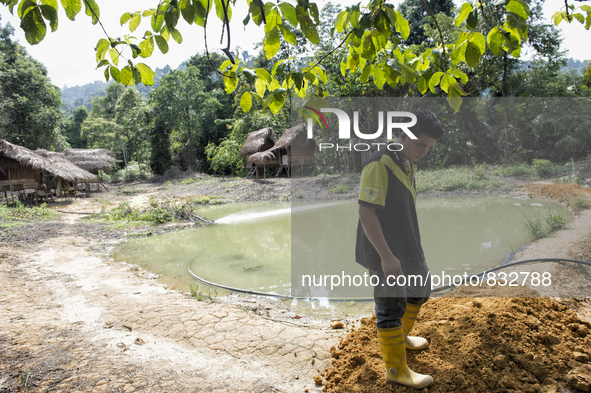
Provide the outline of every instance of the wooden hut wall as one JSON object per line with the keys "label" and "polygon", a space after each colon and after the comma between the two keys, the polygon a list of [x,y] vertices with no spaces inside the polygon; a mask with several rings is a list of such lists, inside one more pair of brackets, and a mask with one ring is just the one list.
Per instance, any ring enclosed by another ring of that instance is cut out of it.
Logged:
{"label": "wooden hut wall", "polygon": [[0,167],[3,169],[0,172],[0,191],[19,190],[30,188],[36,189],[41,183],[41,172],[42,171],[20,165],[17,161],[3,156],[0,160]]}

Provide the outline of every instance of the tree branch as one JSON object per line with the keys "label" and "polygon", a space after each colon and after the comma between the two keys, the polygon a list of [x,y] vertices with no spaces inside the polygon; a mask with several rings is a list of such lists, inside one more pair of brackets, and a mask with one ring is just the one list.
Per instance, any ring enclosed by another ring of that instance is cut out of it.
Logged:
{"label": "tree branch", "polygon": [[447,69],[447,62],[445,44],[442,32],[438,23],[434,15],[425,1],[426,0],[421,0],[422,4],[430,15],[434,22],[439,33],[442,44],[443,50],[444,68]]}
{"label": "tree branch", "polygon": [[313,69],[321,63],[329,56],[342,46],[353,32],[353,30],[352,29],[337,47],[333,49],[324,56],[313,65],[310,69],[311,70]]}
{"label": "tree branch", "polygon": [[207,25],[209,13],[210,5],[210,0],[208,0],[205,18],[204,23],[204,40],[206,52],[206,55],[211,67],[213,68],[215,72],[224,77],[232,77],[228,75],[221,72],[217,68],[213,63],[210,57],[210,55],[207,42]]}
{"label": "tree branch", "polygon": [[235,60],[230,51],[230,29],[228,13],[228,9],[230,0],[227,3],[222,0],[221,0],[222,8],[223,6],[224,16],[224,26],[226,27],[227,31],[227,47],[220,50],[226,54],[226,55],[230,60],[233,64],[235,64]]}

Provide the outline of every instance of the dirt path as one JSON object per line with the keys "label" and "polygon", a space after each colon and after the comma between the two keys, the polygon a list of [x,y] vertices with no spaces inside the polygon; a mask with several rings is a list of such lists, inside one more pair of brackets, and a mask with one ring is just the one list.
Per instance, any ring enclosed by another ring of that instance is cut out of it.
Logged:
{"label": "dirt path", "polygon": [[[325,328],[305,327],[284,321],[274,321],[247,310],[264,304],[245,301],[243,306],[210,302],[198,302],[186,294],[167,289],[150,274],[103,257],[104,241],[93,232],[86,233],[79,223],[80,215],[64,214],[62,224],[54,235],[35,245],[20,243],[0,243],[0,392],[25,391],[170,392],[216,391],[223,392],[293,392],[315,387],[312,379],[327,363],[329,348],[337,342],[338,333],[326,324]],[[89,209],[87,200],[68,207],[69,211]]]}

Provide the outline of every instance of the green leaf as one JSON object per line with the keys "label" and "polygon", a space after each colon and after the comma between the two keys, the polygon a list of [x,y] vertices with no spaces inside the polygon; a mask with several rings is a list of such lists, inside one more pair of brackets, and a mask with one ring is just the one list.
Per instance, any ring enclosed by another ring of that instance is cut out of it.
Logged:
{"label": "green leaf", "polygon": [[449,92],[450,80],[451,79],[452,79],[449,75],[445,74],[441,77],[441,79],[440,86],[443,91],[447,93]]}
{"label": "green leaf", "polygon": [[19,2],[18,10],[18,14],[19,18],[23,19],[24,15],[28,12],[29,8],[34,8],[38,7],[38,5],[35,1],[31,0],[25,0],[20,3]]}
{"label": "green leaf", "polygon": [[155,35],[155,40],[158,47],[162,54],[166,54],[168,52],[169,48],[167,41],[160,35]]}
{"label": "green leaf", "polygon": [[105,59],[101,60],[97,65],[97,69],[106,65],[109,65],[109,61]]}
{"label": "green leaf", "polygon": [[529,6],[525,3],[519,0],[510,0],[507,5],[506,7],[506,11],[514,13],[520,16],[524,19],[527,19],[530,13],[529,8]]}
{"label": "green leaf", "polygon": [[179,44],[181,44],[183,40],[182,36],[180,32],[180,31],[175,28],[173,28],[171,32],[172,38]]}
{"label": "green leaf", "polygon": [[327,78],[326,72],[319,66],[316,66],[310,71],[317,75],[320,80],[324,83],[326,84],[328,79]]}
{"label": "green leaf", "polygon": [[141,53],[141,50],[138,45],[132,44],[129,45],[132,51],[132,56],[133,58],[137,58]]}
{"label": "green leaf", "polygon": [[488,44],[491,51],[495,56],[499,56],[501,52],[504,41],[503,35],[498,27],[495,27],[488,33],[487,38]]}
{"label": "green leaf", "polygon": [[416,71],[405,63],[399,63],[400,67],[402,71],[402,74],[407,83],[414,83],[416,79]]}
{"label": "green leaf", "polygon": [[248,91],[247,91],[242,94],[240,101],[240,104],[243,111],[243,112],[248,113],[252,106],[252,97],[250,92]]}
{"label": "green leaf", "polygon": [[265,81],[259,78],[255,80],[255,89],[258,95],[262,97],[264,94],[266,90],[266,85]]}
{"label": "green leaf", "polygon": [[164,24],[165,20],[165,4],[160,4],[157,10],[152,16],[151,20],[151,24],[152,30],[156,33],[160,32]]}
{"label": "green leaf", "polygon": [[363,70],[360,77],[361,82],[365,83],[368,81],[371,70],[371,66],[369,65],[367,65]]}
{"label": "green leaf", "polygon": [[142,82],[142,75],[138,68],[136,67],[132,67],[132,72],[133,80],[134,84],[138,84]]}
{"label": "green leaf", "polygon": [[50,5],[42,5],[39,7],[41,11],[44,18],[49,21],[51,30],[52,32],[56,31],[56,30],[58,26],[58,20],[57,9]]}
{"label": "green leaf", "polygon": [[271,30],[277,26],[282,24],[281,17],[277,8],[278,7],[273,7],[270,11],[266,16],[266,20],[267,22],[265,26],[265,32],[267,32]]}
{"label": "green leaf", "polygon": [[146,58],[151,56],[154,50],[154,38],[155,37],[151,36],[142,41],[141,43],[140,41],[139,47],[141,50],[140,56],[143,58]]}
{"label": "green leaf", "polygon": [[249,83],[254,83],[257,77],[256,73],[254,70],[250,69],[244,69],[242,72],[243,74],[247,79]]}
{"label": "green leaf", "polygon": [[564,18],[563,14],[560,12],[556,12],[553,16],[553,21],[556,27],[558,25]]}
{"label": "green leaf", "polygon": [[144,85],[149,86],[153,85],[154,81],[154,77],[156,76],[155,72],[147,65],[143,63],[138,63],[136,67],[140,74],[141,81]]}
{"label": "green leaf", "polygon": [[[225,16],[221,0],[213,0],[214,3],[217,17],[222,21],[226,20],[225,19]],[[223,1],[228,3],[227,7],[228,21],[230,21],[232,16],[232,10],[230,6],[230,2],[228,2],[225,0]]]}
{"label": "green leaf", "polygon": [[284,38],[289,44],[294,45],[297,43],[296,36],[290,29],[287,25],[279,25],[279,29],[280,28]]}
{"label": "green leaf", "polygon": [[107,67],[104,71],[104,76],[106,81],[108,82],[110,77],[110,75],[109,68],[111,67]]}
{"label": "green leaf", "polygon": [[224,76],[223,81],[226,92],[228,94],[232,93],[237,87],[238,83],[238,79],[235,72],[230,72],[230,73],[225,74],[229,76]]}
{"label": "green leaf", "polygon": [[141,15],[138,13],[134,13],[129,23],[129,28],[131,32],[134,32],[140,24],[141,22]]}
{"label": "green leaf", "polygon": [[477,68],[478,64],[479,64],[482,53],[478,45],[477,45],[471,41],[467,43],[465,54],[465,60],[468,65],[473,68]]}
{"label": "green leaf", "polygon": [[61,3],[68,18],[73,21],[75,20],[75,16],[80,12],[82,7],[82,3],[81,0],[61,0]]}
{"label": "green leaf", "polygon": [[297,27],[298,24],[298,20],[296,12],[295,7],[290,4],[286,2],[281,2],[278,6],[281,12],[282,17],[287,20],[288,23],[294,27]]}
{"label": "green leaf", "polygon": [[469,13],[469,14],[466,21],[466,27],[470,30],[475,29],[478,23],[478,10],[476,9]]}
{"label": "green leaf", "polygon": [[348,13],[347,11],[341,11],[337,16],[335,23],[335,27],[337,32],[341,33],[345,30],[347,21]]}
{"label": "green leaf", "polygon": [[264,45],[263,48],[267,59],[269,60],[274,57],[277,52],[279,51],[281,43],[278,29],[279,28],[275,27],[265,35]]}
{"label": "green leaf", "polygon": [[400,12],[396,11],[396,21],[395,26],[396,30],[400,33],[403,39],[406,40],[410,34],[410,30],[409,23]]}
{"label": "green leaf", "polygon": [[256,68],[255,71],[257,73],[258,77],[264,80],[267,84],[271,84],[273,78],[271,76],[266,69],[262,68]]}
{"label": "green leaf", "polygon": [[165,23],[166,25],[169,29],[170,30],[174,29],[177,25],[181,15],[180,14],[180,10],[175,8],[174,8],[171,4],[166,11],[164,17]]}
{"label": "green leaf", "polygon": [[310,15],[313,19],[316,25],[320,23],[319,16],[319,12],[318,7],[316,3],[309,3],[310,7],[309,9]]}
{"label": "green leaf", "polygon": [[484,35],[479,32],[475,32],[469,35],[469,42],[473,43],[479,47],[481,53],[484,54],[486,47],[486,41]]}
{"label": "green leaf", "polygon": [[311,42],[316,45],[320,44],[320,40],[317,29],[310,17],[306,15],[298,14],[297,16],[300,24],[300,27],[306,38]]}
{"label": "green leaf", "polygon": [[130,66],[125,66],[120,72],[120,82],[124,85],[129,86],[133,85],[133,75],[132,70]]}
{"label": "green leaf", "polygon": [[195,21],[196,13],[197,12],[196,8],[191,0],[186,0],[183,5],[184,5],[181,9],[181,13],[186,22],[190,25]]}
{"label": "green leaf", "polygon": [[429,81],[429,87],[430,91],[434,94],[436,93],[435,88],[435,86],[439,85],[441,79],[444,74],[443,72],[435,72],[431,77]]}
{"label": "green leaf", "polygon": [[93,25],[97,23],[98,23],[100,16],[100,11],[98,6],[95,1],[96,0],[87,0],[84,2],[85,6],[85,14],[91,17],[92,23]]}
{"label": "green leaf", "polygon": [[425,94],[427,92],[428,88],[427,83],[424,77],[421,75],[418,80],[418,85],[417,83],[418,88],[421,93],[421,94]]}
{"label": "green leaf", "polygon": [[128,12],[123,14],[120,19],[120,25],[122,26],[125,24],[132,18],[133,14]]}
{"label": "green leaf", "polygon": [[121,81],[120,76],[120,72],[118,68],[114,66],[110,66],[109,68],[110,70],[110,74],[113,79],[114,80],[118,83],[122,82]]}
{"label": "green leaf", "polygon": [[372,70],[373,70],[373,74],[372,74],[375,85],[381,90],[383,89],[383,85],[385,84],[386,80],[385,76],[383,71],[379,66],[375,65]]}
{"label": "green leaf", "polygon": [[119,62],[119,58],[120,56],[117,50],[113,48],[110,48],[109,51],[108,51],[111,58],[113,64],[114,64],[117,66]]}
{"label": "green leaf", "polygon": [[461,79],[461,83],[466,84],[468,81],[469,80],[467,75],[465,73],[458,69],[453,69],[451,71],[454,77],[459,78]]}
{"label": "green leaf", "polygon": [[583,24],[585,22],[585,18],[582,14],[578,13],[575,13],[571,15],[581,23]]}
{"label": "green leaf", "polygon": [[457,27],[461,25],[466,19],[473,9],[473,6],[469,3],[463,3],[459,14],[456,18],[455,21],[455,26]]}
{"label": "green leaf", "polygon": [[277,114],[285,102],[286,93],[286,89],[277,89],[271,94],[272,98],[272,99],[269,104],[269,108],[273,114]]}
{"label": "green leaf", "polygon": [[[285,58],[274,63],[273,67],[272,65],[271,75],[274,75],[279,72],[280,73],[282,73],[282,71],[279,67],[283,65],[283,64],[286,60]],[[282,68],[284,67],[280,67]]]}
{"label": "green leaf", "polygon": [[103,38],[101,38],[97,43],[96,47],[95,45],[96,59],[97,63],[103,59],[104,59],[105,54],[106,52],[111,46],[109,41]]}
{"label": "green leaf", "polygon": [[32,45],[37,44],[42,41],[46,34],[46,26],[40,11],[38,7],[33,8],[29,8],[26,12],[21,22],[21,27],[25,32],[25,37],[28,43]]}

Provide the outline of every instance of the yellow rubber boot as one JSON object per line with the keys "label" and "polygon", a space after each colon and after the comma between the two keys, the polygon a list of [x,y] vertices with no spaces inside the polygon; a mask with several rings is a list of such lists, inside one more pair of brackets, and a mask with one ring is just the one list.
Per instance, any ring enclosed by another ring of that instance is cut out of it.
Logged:
{"label": "yellow rubber boot", "polygon": [[399,327],[383,329],[377,328],[378,338],[383,359],[387,370],[385,375],[388,382],[395,383],[417,389],[421,389],[430,385],[434,382],[432,376],[416,373],[409,369],[406,360],[406,352],[403,327]]}
{"label": "yellow rubber boot", "polygon": [[425,338],[421,337],[413,336],[408,336],[413,327],[421,307],[422,306],[410,303],[406,303],[406,310],[401,320],[405,338],[405,343],[406,349],[413,350],[419,350],[427,348],[429,346],[429,342]]}

